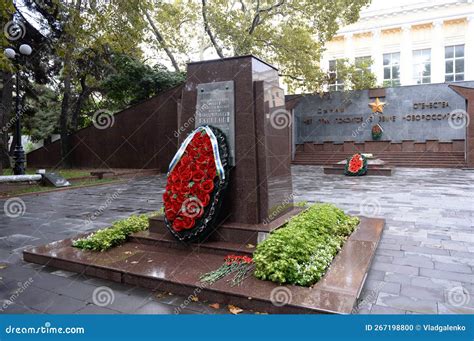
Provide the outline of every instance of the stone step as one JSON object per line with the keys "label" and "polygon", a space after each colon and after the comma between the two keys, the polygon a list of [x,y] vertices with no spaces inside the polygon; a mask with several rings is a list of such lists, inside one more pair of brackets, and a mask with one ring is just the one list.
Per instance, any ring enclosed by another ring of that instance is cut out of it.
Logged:
{"label": "stone step", "polygon": [[[126,284],[138,286],[154,290],[165,291],[188,297],[192,295],[210,303],[231,304],[243,308],[260,312],[279,313],[331,313],[350,314],[357,301],[365,280],[385,223],[383,219],[361,217],[361,223],[357,230],[353,233],[333,261],[325,276],[311,288],[288,285],[284,286],[272,282],[259,280],[252,276],[247,277],[241,286],[231,286],[229,281],[232,277],[221,280],[211,285],[199,282],[199,277],[203,274],[217,269],[224,263],[223,255],[203,250],[170,248],[163,245],[151,245],[128,241],[122,245],[103,252],[84,251],[71,247],[72,239],[68,239],[25,250],[22,255],[25,261],[31,262]],[[285,300],[280,305],[277,299]]]}
{"label": "stone step", "polygon": [[[462,168],[466,167],[464,156],[464,152],[404,152],[380,151],[382,152],[372,152],[375,158],[381,159],[391,166],[410,167],[431,168],[435,167],[440,168]],[[296,165],[332,165],[353,155],[353,152],[337,151],[333,152],[325,151],[312,151],[306,152],[298,150],[292,163]]]}
{"label": "stone step", "polygon": [[[455,162],[457,161],[449,162],[438,162],[426,160],[399,160],[401,161],[393,160],[389,160],[391,161],[386,161],[386,164],[389,165],[411,164],[424,164],[432,166],[441,165],[463,165],[466,163],[464,162]],[[340,161],[332,160],[295,160],[294,163],[301,162],[313,162],[325,164],[335,164],[339,162]]]}
{"label": "stone step", "polygon": [[[460,164],[454,164],[442,165],[429,163],[429,164],[410,163],[404,164],[403,163],[397,164],[391,163],[391,166],[403,167],[408,168],[457,168],[457,169],[461,168],[465,168],[468,166],[464,163]],[[333,163],[331,162],[326,162],[328,163],[320,162],[316,162],[306,161],[304,162],[294,162],[291,164],[296,165],[309,165],[320,166],[329,165]]]}
{"label": "stone step", "polygon": [[247,255],[251,255],[255,250],[256,245],[248,243],[247,244],[222,241],[208,241],[201,243],[184,243],[177,240],[168,232],[161,234],[151,232],[147,230],[132,234],[130,241],[141,244],[179,249],[185,250],[190,248],[197,252],[210,252],[216,254],[226,255],[230,254]]}
{"label": "stone step", "polygon": [[[363,152],[361,153],[374,154],[379,153],[407,155],[405,154],[433,154],[437,155],[450,154],[458,155],[464,154],[464,151],[396,151],[384,150],[380,150],[378,151],[367,152]],[[310,151],[302,151],[300,150],[296,152],[299,153],[314,153],[321,154],[342,153],[349,154],[357,152],[355,151],[357,150],[351,151],[345,151],[341,150],[333,151],[316,151],[318,150]]]}
{"label": "stone step", "polygon": [[[441,164],[449,164],[464,163],[464,160],[437,160],[415,159],[382,159],[387,163],[411,163],[415,162],[415,163],[419,162],[420,163],[428,163],[432,164],[436,163]],[[323,159],[303,158],[298,158],[293,161],[308,161],[325,162],[329,162],[336,163],[342,161],[340,158],[336,159]]]}
{"label": "stone step", "polygon": [[[415,157],[438,158],[438,159],[447,158],[463,158],[464,154],[460,155],[454,154],[447,154],[443,155],[437,154],[414,153],[400,154],[376,153],[370,153],[377,157],[402,157],[406,158]],[[314,153],[296,153],[295,157],[296,156],[301,156],[322,157],[346,156],[348,157],[353,155],[355,153],[340,153],[335,153],[326,154]]]}
{"label": "stone step", "polygon": [[[464,157],[456,156],[425,156],[421,155],[417,156],[404,156],[400,155],[395,156],[385,155],[378,154],[374,157],[386,160],[387,159],[401,159],[399,160],[408,159],[416,159],[437,160],[441,161],[445,160],[449,161],[450,160],[464,160]],[[295,158],[299,158],[304,159],[308,158],[315,159],[331,159],[335,158],[344,159],[352,156],[352,154],[347,156],[342,154],[334,154],[330,156],[312,155],[296,155]]]}
{"label": "stone step", "polygon": [[[267,234],[285,224],[286,221],[303,209],[295,207],[289,211],[275,219],[267,223],[257,224],[248,224],[225,222],[217,226],[209,241],[216,241],[229,242],[243,244],[256,244],[265,238]],[[149,231],[161,235],[167,235],[169,232],[164,223],[164,216],[155,216],[149,218]]]}

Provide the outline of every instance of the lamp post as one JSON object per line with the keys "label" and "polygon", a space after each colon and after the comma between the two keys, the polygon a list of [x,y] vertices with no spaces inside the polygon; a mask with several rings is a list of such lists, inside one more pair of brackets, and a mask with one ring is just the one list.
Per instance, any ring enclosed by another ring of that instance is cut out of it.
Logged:
{"label": "lamp post", "polygon": [[12,48],[6,48],[4,52],[5,56],[10,59],[16,62],[17,66],[16,77],[16,98],[15,131],[15,141],[16,141],[13,155],[15,163],[14,165],[13,172],[16,175],[25,175],[25,155],[24,150],[22,144],[21,123],[20,102],[20,59],[22,56],[29,56],[32,52],[32,48],[27,44],[22,44],[19,48],[20,55]]}

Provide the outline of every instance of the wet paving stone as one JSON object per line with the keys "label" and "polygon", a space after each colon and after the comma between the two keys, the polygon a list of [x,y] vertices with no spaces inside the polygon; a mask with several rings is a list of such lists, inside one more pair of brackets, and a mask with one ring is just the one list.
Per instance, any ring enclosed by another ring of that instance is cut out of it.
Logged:
{"label": "wet paving stone", "polygon": [[[419,169],[397,168],[392,177],[346,177],[342,175],[324,175],[319,166],[292,166],[294,198],[297,202],[326,202],[335,204],[347,212],[387,219],[384,232],[361,297],[367,299],[357,313],[473,313],[472,303],[459,307],[447,302],[448,291],[461,287],[468,291],[472,302],[474,277],[474,172],[455,169]],[[115,220],[134,214],[158,211],[162,205],[161,197],[166,180],[164,175],[134,179],[121,183],[21,197],[26,207],[24,214],[17,218],[8,217],[4,212],[0,212],[0,298],[5,299],[18,285],[32,279],[32,284],[3,313],[75,313],[80,314],[117,313],[172,314],[187,298],[174,295],[157,297],[155,292],[107,281],[77,275],[63,276],[50,267],[36,267],[21,261],[21,252],[25,248],[75,236],[80,233],[106,227]],[[209,307],[207,302],[193,302],[179,312],[185,314],[203,313],[208,314],[226,313],[225,304],[218,310]],[[104,306],[96,306],[93,301],[94,289],[108,287],[114,295],[114,302]],[[6,200],[0,200],[1,208]]]}

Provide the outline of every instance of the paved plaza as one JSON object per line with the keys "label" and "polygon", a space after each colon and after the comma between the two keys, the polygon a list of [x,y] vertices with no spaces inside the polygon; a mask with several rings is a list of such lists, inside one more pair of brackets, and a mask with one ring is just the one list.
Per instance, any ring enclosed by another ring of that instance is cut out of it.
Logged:
{"label": "paved plaza", "polygon": [[[324,175],[321,168],[316,166],[292,166],[295,201],[334,203],[349,213],[386,218],[386,225],[355,313],[426,313],[430,314],[457,313],[474,313],[474,171],[446,169],[397,169],[392,177],[349,177],[334,175]],[[17,217],[2,211],[0,217],[0,299],[4,301],[0,306],[1,313],[132,313],[171,314],[228,313],[227,307],[214,308],[208,307],[212,302],[199,302],[185,297],[133,287],[23,262],[22,251],[33,245],[39,245],[108,226],[113,221],[134,214],[157,211],[162,205],[161,195],[165,182],[165,175],[141,178],[117,184],[25,196],[17,203],[24,204],[24,212]],[[104,286],[113,296],[113,303],[103,306],[93,292]],[[12,201],[0,200],[1,207],[12,205]]]}

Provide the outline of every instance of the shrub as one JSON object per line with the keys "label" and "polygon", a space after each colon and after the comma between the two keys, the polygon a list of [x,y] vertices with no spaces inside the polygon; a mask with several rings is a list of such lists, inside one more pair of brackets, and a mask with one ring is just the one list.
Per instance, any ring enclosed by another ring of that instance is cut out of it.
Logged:
{"label": "shrub", "polygon": [[349,216],[332,204],[315,204],[293,218],[283,227],[275,231],[264,241],[258,245],[254,254],[255,270],[255,276],[260,279],[273,281],[281,284],[285,283],[306,286],[310,286],[318,281],[322,277],[347,238],[354,230],[359,222],[359,218]]}
{"label": "shrub", "polygon": [[114,222],[111,227],[99,230],[84,238],[75,240],[72,245],[75,247],[88,250],[99,251],[104,251],[110,248],[121,244],[125,242],[130,234],[148,229],[148,221],[149,215],[144,214],[142,215],[133,215],[128,218]]}

